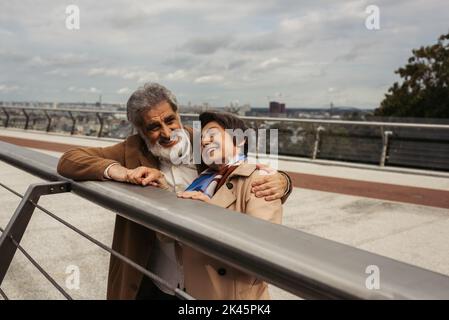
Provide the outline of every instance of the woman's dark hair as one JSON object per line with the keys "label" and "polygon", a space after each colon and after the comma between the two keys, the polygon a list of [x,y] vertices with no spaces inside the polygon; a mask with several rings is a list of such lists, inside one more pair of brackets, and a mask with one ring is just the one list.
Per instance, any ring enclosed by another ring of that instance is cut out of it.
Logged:
{"label": "woman's dark hair", "polygon": [[[201,127],[204,128],[208,123],[212,122],[216,122],[224,129],[233,129],[231,130],[241,129],[244,134],[248,128],[242,119],[233,114],[225,112],[211,111],[207,111],[199,114],[199,119],[201,123]],[[246,157],[248,150],[248,139],[245,135],[245,141],[243,150]],[[236,146],[238,142],[236,136],[233,136],[233,142]]]}

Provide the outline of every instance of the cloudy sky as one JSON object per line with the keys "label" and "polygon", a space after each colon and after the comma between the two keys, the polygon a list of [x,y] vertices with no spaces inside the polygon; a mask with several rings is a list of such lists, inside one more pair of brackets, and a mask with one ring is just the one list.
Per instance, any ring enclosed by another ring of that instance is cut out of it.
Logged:
{"label": "cloudy sky", "polygon": [[[207,102],[216,106],[223,106],[231,102],[248,103],[255,107],[265,107],[268,99],[284,100],[290,107],[324,107],[333,101],[335,105],[372,108],[378,105],[389,86],[398,78],[393,71],[405,63],[413,48],[434,43],[438,36],[449,31],[449,0],[339,0],[220,0],[157,0],[61,1],[1,0],[0,8],[0,101],[76,101],[95,102],[101,93],[104,102],[125,102],[132,91],[147,81],[157,81],[172,89],[182,104]],[[80,30],[66,29],[66,5],[75,4],[80,7]],[[368,5],[377,5],[380,10],[380,30],[368,30],[365,26]]]}

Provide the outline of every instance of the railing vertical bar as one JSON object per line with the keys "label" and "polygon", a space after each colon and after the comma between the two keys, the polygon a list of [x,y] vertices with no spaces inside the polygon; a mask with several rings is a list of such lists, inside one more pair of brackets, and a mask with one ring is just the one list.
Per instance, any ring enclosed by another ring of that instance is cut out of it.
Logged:
{"label": "railing vertical bar", "polygon": [[44,110],[45,114],[47,118],[48,124],[47,122],[46,132],[49,132],[50,131],[52,119],[51,118],[46,110]]}
{"label": "railing vertical bar", "polygon": [[382,127],[382,151],[379,165],[382,167],[384,167],[387,159],[388,157],[389,141],[389,137],[394,133],[391,131],[384,131]]}
{"label": "railing vertical bar", "polygon": [[325,130],[324,127],[320,126],[316,129],[316,131],[314,144],[312,156],[312,160],[314,160],[317,158],[319,151],[320,144],[321,138],[321,132]]}
{"label": "railing vertical bar", "polygon": [[100,128],[97,136],[98,138],[102,137],[102,133],[104,124],[103,118],[101,116],[99,112],[96,113],[97,119],[98,119],[100,124]]}
{"label": "railing vertical bar", "polygon": [[[69,300],[73,300],[72,298],[58,283],[41,267],[37,261],[32,258],[22,246],[12,237],[10,237],[10,239],[13,243],[22,253],[38,270],[62,295],[67,299]],[[0,230],[3,234],[4,230],[0,227]]]}
{"label": "railing vertical bar", "polygon": [[68,111],[68,113],[72,121],[72,125],[70,134],[73,135],[75,131],[76,121],[76,119],[73,115],[71,111]]}
{"label": "railing vertical bar", "polygon": [[4,292],[0,287],[0,297],[1,295],[4,300],[9,300],[8,296],[4,293]]}
{"label": "railing vertical bar", "polygon": [[9,113],[8,113],[6,108],[2,108],[3,112],[4,112],[6,117],[5,122],[5,128],[7,128],[9,124],[10,117]]}
{"label": "railing vertical bar", "polygon": [[29,125],[29,115],[26,111],[26,109],[22,109],[22,111],[24,115],[26,120],[25,119],[25,124],[24,129],[27,130]]}

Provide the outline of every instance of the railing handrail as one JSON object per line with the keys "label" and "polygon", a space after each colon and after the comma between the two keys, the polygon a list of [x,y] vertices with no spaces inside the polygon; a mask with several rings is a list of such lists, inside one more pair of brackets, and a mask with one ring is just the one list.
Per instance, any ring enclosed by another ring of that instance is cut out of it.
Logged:
{"label": "railing handrail", "polygon": [[[273,284],[303,297],[318,298],[404,299],[449,299],[449,277],[441,274],[404,263],[280,225],[273,224],[241,214],[231,214],[225,209],[214,206],[212,215],[210,205],[191,200],[178,200],[174,194],[151,187],[144,187],[114,182],[76,182],[58,175],[56,171],[57,158],[0,141],[0,160],[46,180],[55,181],[69,181],[72,186],[72,192],[113,211],[126,218],[152,229],[161,232],[244,271],[255,275]],[[366,268],[371,265],[379,266],[380,288],[372,291],[366,287],[367,276]]]}
{"label": "railing handrail", "polygon": [[126,115],[126,111],[114,110],[104,110],[84,109],[80,109],[58,108],[49,108],[23,107],[1,106],[0,107],[0,108],[4,108],[10,110],[17,110],[19,111],[23,109],[27,110],[40,111],[44,111],[65,112],[74,112],[89,113],[98,114],[96,113],[105,114],[121,114]]}
{"label": "railing handrail", "polygon": [[[410,123],[392,122],[370,121],[357,121],[343,120],[321,119],[290,118],[280,117],[267,117],[245,116],[240,116],[241,119],[248,120],[282,122],[308,123],[319,124],[329,124],[352,125],[383,127],[396,127],[411,128],[434,129],[444,129],[449,130],[449,125],[443,124],[430,124]],[[38,111],[71,112],[87,113],[98,114],[119,114],[126,115],[126,111],[82,109],[52,108],[21,107],[4,106],[0,106],[0,108],[3,108],[11,110],[23,110],[21,109]],[[180,113],[181,116],[188,117],[198,117],[199,114],[191,113]]]}

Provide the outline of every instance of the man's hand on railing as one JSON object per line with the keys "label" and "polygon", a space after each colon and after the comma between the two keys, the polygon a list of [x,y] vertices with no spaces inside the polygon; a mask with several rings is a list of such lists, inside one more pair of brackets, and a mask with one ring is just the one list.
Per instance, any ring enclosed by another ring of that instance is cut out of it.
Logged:
{"label": "man's hand on railing", "polygon": [[157,169],[142,166],[134,169],[128,169],[124,167],[117,163],[117,164],[111,166],[105,171],[105,176],[113,180],[121,182],[125,182],[142,185],[144,186],[156,183],[162,181],[163,177],[162,173]]}

